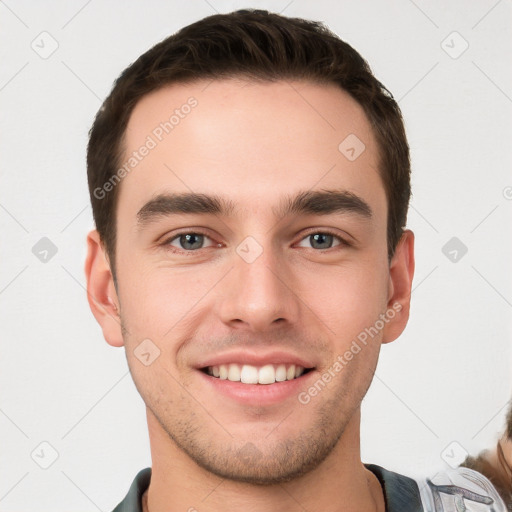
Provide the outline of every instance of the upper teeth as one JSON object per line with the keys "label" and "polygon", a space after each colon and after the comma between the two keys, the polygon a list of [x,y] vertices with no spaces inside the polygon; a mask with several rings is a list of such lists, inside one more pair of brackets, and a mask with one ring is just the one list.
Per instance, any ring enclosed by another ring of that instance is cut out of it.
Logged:
{"label": "upper teeth", "polygon": [[292,380],[302,375],[304,371],[304,367],[293,365],[286,365],[282,364],[276,365],[268,364],[264,366],[260,367],[244,364],[245,365],[233,364],[224,364],[216,366],[211,366],[207,368],[207,373],[212,376],[225,380],[229,380],[235,382],[240,382],[248,384],[270,384],[287,380]]}

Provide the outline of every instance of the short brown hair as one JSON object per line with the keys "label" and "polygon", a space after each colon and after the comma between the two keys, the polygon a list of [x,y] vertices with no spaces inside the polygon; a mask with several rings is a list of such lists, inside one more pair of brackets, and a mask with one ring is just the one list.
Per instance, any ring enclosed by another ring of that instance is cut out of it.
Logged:
{"label": "short brown hair", "polygon": [[308,80],[317,83],[336,84],[354,98],[364,110],[370,122],[380,150],[379,170],[383,181],[388,203],[387,234],[388,258],[392,257],[405,225],[410,195],[410,167],[409,150],[400,109],[390,92],[374,77],[368,64],[350,45],[343,41],[319,22],[287,17],[261,10],[244,9],[230,13],[210,16],[185,27],[156,45],[142,55],[120,75],[96,116],[89,134],[87,157],[88,184],[95,224],[108,256],[115,281],[116,210],[119,187],[114,187],[109,192],[98,197],[98,191],[115,176],[122,160],[124,133],[131,114],[138,101],[147,94],[168,85],[203,79],[216,79],[240,77],[258,80],[272,81],[290,79]]}

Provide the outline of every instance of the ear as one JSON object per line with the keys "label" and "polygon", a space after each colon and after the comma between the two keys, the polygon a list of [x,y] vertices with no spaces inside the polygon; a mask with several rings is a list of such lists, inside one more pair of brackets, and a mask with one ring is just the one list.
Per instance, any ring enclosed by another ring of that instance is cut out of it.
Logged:
{"label": "ear", "polygon": [[87,283],[87,296],[90,308],[94,316],[102,329],[105,340],[111,345],[117,347],[123,346],[124,343],[122,335],[120,316],[120,307],[114,282],[107,256],[97,230],[91,230],[87,237],[87,256],[85,264],[85,271]]}
{"label": "ear", "polygon": [[402,235],[391,261],[389,273],[389,285],[387,310],[386,314],[390,320],[384,325],[382,343],[388,343],[398,338],[405,328],[409,317],[411,290],[414,273],[415,264],[414,255],[414,233],[410,230],[405,230]]}

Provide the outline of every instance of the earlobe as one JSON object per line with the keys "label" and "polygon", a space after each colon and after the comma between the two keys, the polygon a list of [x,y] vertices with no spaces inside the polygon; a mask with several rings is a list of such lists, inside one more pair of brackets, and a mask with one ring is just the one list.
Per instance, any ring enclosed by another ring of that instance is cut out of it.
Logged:
{"label": "earlobe", "polygon": [[387,306],[390,319],[383,329],[383,334],[382,343],[387,343],[393,341],[398,338],[405,328],[409,317],[411,292],[415,266],[414,253],[414,233],[410,230],[404,230],[401,238],[397,246],[390,265],[389,274],[388,302]]}
{"label": "earlobe", "polygon": [[124,345],[122,334],[121,323],[119,312],[119,303],[115,287],[113,278],[105,251],[97,230],[91,230],[87,237],[87,254],[84,271],[85,270],[87,285],[87,297],[89,305],[94,316],[102,329],[105,340],[111,345],[119,347]]}

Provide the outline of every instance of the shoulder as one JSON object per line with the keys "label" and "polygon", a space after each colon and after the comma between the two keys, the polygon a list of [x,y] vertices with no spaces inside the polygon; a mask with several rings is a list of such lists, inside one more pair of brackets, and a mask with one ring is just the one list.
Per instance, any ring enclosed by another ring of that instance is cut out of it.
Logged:
{"label": "shoulder", "polygon": [[386,512],[401,512],[405,510],[409,512],[458,512],[462,511],[473,512],[507,512],[507,508],[495,488],[485,476],[473,470],[466,468],[460,468],[436,473],[434,476],[425,478],[413,478],[405,476],[372,464],[365,464],[365,467],[375,474],[382,486],[386,504]]}
{"label": "shoulder", "polygon": [[377,465],[371,464],[365,464],[365,467],[374,473],[378,479],[383,490],[386,507],[386,512],[400,512],[406,510],[409,512],[420,512],[424,510],[422,503],[420,491],[417,481],[412,478],[394,472]]}
{"label": "shoulder", "polygon": [[483,512],[507,512],[507,507],[490,481],[480,473],[468,468],[460,467],[455,469],[439,472],[430,478],[418,479],[421,495],[425,510],[435,512],[441,511],[448,512],[466,511]]}
{"label": "shoulder", "polygon": [[151,469],[149,467],[139,471],[132,483],[126,496],[112,512],[142,512],[142,506],[141,499],[144,492],[149,486],[151,475]]}
{"label": "shoulder", "polygon": [[[406,510],[410,512],[457,512],[461,511],[476,512],[507,512],[507,508],[494,487],[488,479],[476,471],[466,468],[460,468],[436,473],[433,477],[421,478],[412,478],[386,469],[380,466],[372,464],[365,464],[366,468],[374,473],[382,487],[386,504],[386,512],[402,512]],[[145,468],[136,475],[124,500],[115,508],[112,512],[142,512],[141,500],[142,495],[149,486],[151,475],[151,468]]]}

